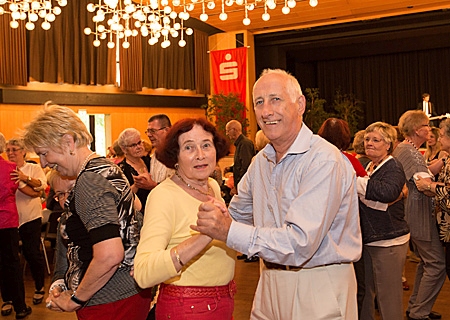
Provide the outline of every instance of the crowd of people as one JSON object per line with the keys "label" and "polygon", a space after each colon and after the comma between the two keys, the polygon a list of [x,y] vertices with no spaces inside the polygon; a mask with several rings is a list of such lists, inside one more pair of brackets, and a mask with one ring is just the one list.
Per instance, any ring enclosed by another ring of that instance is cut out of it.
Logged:
{"label": "crowd of people", "polygon": [[[352,136],[345,120],[334,118],[326,119],[316,136],[303,122],[306,101],[296,78],[285,71],[266,69],[253,86],[254,109],[259,131],[254,143],[244,135],[242,125],[233,119],[226,125],[226,137],[204,118],[183,119],[173,124],[165,114],[149,117],[146,133],[148,142],[136,128],[125,128],[103,158],[88,148],[93,138],[82,122],[71,109],[48,103],[25,128],[21,137],[6,141],[0,133],[0,154],[5,151],[9,161],[0,157],[0,177],[3,187],[0,191],[0,238],[4,241],[0,251],[2,315],[16,314],[16,319],[23,319],[31,313],[31,307],[26,305],[22,274],[19,270],[19,238],[24,256],[29,263],[35,285],[33,304],[44,301],[44,261],[40,250],[41,214],[41,196],[48,184],[61,211],[57,231],[54,275],[45,302],[50,311],[76,312],[78,319],[233,319],[235,287],[234,276],[236,256],[260,263],[260,276],[253,303],[250,319],[375,319],[376,304],[381,320],[403,319],[404,264],[409,247],[419,259],[413,289],[406,311],[407,319],[439,319],[441,315],[431,310],[446,277],[450,277],[450,209],[448,205],[450,174],[450,119],[442,122],[439,129],[430,127],[429,117],[421,110],[410,110],[401,115],[397,128],[385,122],[376,122]],[[230,200],[224,201],[224,180],[218,161],[229,153],[230,141],[235,145],[234,164],[223,171],[234,175],[229,187]],[[35,151],[41,166],[26,161],[27,150]],[[424,155],[418,150],[426,141],[427,149]],[[354,152],[349,151],[352,138]]]}

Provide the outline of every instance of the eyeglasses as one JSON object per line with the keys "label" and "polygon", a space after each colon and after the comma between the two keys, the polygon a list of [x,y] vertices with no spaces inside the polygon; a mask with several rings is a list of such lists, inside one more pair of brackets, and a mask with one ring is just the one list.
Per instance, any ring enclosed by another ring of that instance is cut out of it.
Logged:
{"label": "eyeglasses", "polygon": [[14,153],[20,151],[18,150],[22,150],[22,148],[13,148],[11,149],[6,149],[5,152],[8,153]]}
{"label": "eyeglasses", "polygon": [[422,127],[430,127],[430,124],[424,124],[422,125],[420,126]]}
{"label": "eyeglasses", "polygon": [[126,146],[128,148],[134,148],[138,146],[141,146],[143,142],[141,141],[143,140],[141,140],[137,142]]}
{"label": "eyeglasses", "polygon": [[161,127],[163,128],[155,129],[148,129],[144,132],[147,134],[149,134],[153,135],[157,132],[165,129],[168,127]]}
{"label": "eyeglasses", "polygon": [[68,191],[56,192],[53,198],[54,200],[59,202],[60,201],[64,201],[66,200],[68,195],[70,194],[71,190]]}
{"label": "eyeglasses", "polygon": [[235,128],[230,128],[232,129],[226,129],[225,132],[226,134],[232,131],[233,130],[235,130]]}

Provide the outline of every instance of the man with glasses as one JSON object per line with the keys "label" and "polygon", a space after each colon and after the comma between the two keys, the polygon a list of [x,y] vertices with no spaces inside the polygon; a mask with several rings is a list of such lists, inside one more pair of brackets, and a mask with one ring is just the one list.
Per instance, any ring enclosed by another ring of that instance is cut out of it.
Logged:
{"label": "man with glasses", "polygon": [[157,149],[161,146],[171,126],[171,122],[168,116],[164,114],[157,114],[150,117],[148,121],[147,129],[145,132],[149,138],[152,144],[153,150],[152,150],[150,166],[150,179],[141,178],[135,179],[135,183],[137,187],[151,190],[158,184],[167,178],[173,175],[174,170],[168,168],[156,159],[155,153]]}

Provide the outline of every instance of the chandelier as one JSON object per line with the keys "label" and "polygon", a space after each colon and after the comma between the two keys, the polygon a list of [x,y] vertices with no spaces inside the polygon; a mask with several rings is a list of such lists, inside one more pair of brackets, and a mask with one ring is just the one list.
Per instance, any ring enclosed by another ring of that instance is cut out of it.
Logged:
{"label": "chandelier", "polygon": [[[270,20],[270,15],[269,10],[273,10],[280,4],[282,4],[282,13],[287,15],[295,7],[298,0],[243,0],[220,0],[220,10],[219,19],[225,22],[228,18],[226,7],[230,7],[229,11],[233,12],[240,11],[244,11],[244,17],[242,21],[243,25],[247,26],[250,25],[251,21],[249,17],[249,13],[257,8],[263,8],[264,12],[261,16],[262,20],[266,21]],[[205,23],[208,19],[208,10],[212,10],[216,8],[216,0],[190,0],[190,2],[179,0],[173,0],[173,6],[182,8],[186,11],[190,11],[194,10],[195,6],[201,6],[201,12],[199,19]],[[309,0],[310,7],[316,7],[318,3],[318,0]]]}
{"label": "chandelier", "polygon": [[185,10],[179,13],[175,12],[169,4],[169,0],[151,0],[145,3],[135,3],[130,0],[125,0],[122,2],[118,0],[99,0],[97,4],[90,3],[86,6],[88,11],[94,13],[92,20],[95,24],[95,31],[88,27],[83,30],[86,35],[95,35],[95,39],[92,44],[96,47],[100,46],[102,40],[107,40],[107,46],[111,49],[115,47],[117,42],[122,42],[122,47],[126,49],[130,46],[129,37],[135,37],[140,34],[143,37],[149,37],[148,42],[151,46],[161,41],[161,48],[168,48],[171,44],[170,38],[179,38],[178,45],[183,48],[186,44],[185,35],[193,35],[193,29],[184,27],[184,21],[189,19],[189,15]]}
{"label": "chandelier", "polygon": [[55,21],[57,15],[61,14],[61,7],[67,6],[67,0],[57,0],[58,6],[52,6],[52,1],[48,0],[0,0],[0,16],[6,13],[11,15],[12,20],[10,23],[10,27],[15,29],[19,27],[19,20],[23,21],[27,20],[25,26],[27,30],[35,30],[35,23],[40,19],[44,20],[41,24],[42,29],[47,30],[51,29],[51,22]]}

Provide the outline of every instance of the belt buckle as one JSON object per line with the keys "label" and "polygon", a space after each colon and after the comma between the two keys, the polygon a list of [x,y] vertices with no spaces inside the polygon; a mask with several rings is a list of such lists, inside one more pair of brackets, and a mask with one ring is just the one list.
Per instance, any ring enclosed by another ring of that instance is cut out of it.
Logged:
{"label": "belt buckle", "polygon": [[285,268],[286,271],[288,271],[292,270],[292,267],[288,265],[286,265]]}

